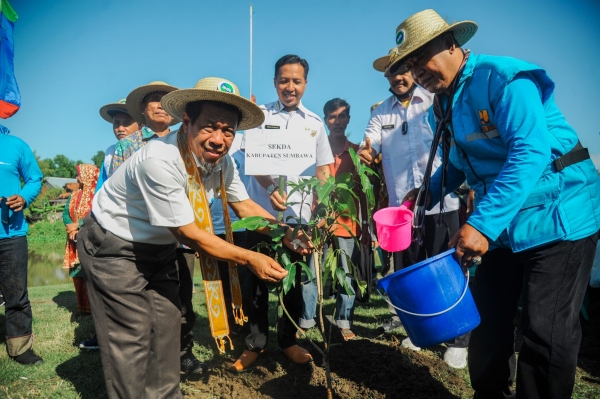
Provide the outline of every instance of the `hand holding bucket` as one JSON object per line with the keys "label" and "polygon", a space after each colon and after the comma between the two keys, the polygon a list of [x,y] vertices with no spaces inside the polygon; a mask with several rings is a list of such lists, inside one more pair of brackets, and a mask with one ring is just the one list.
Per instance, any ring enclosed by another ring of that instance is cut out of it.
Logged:
{"label": "hand holding bucket", "polygon": [[455,250],[452,249],[409,267],[400,270],[377,281],[378,290],[384,290],[394,308],[398,310],[398,314],[412,342],[417,346],[426,347],[447,341],[474,329],[480,322],[480,317],[469,288],[468,281],[462,274],[460,266],[454,257]]}
{"label": "hand holding bucket", "polygon": [[396,252],[404,250],[410,246],[412,239],[412,225],[413,213],[411,210],[416,202],[410,200],[405,202],[399,207],[390,207],[379,210],[372,216],[376,223],[377,233],[379,244],[383,249],[389,252]]}

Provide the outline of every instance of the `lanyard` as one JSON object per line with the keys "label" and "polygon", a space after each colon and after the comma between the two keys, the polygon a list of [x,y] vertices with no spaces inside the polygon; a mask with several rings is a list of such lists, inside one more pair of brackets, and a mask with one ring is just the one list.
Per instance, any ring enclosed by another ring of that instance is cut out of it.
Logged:
{"label": "lanyard", "polygon": [[428,161],[424,175],[423,181],[418,194],[414,213],[413,228],[413,240],[422,245],[424,234],[424,222],[427,205],[427,198],[431,196],[430,185],[433,164],[437,150],[438,144],[442,143],[442,175],[440,201],[440,216],[438,220],[438,226],[445,222],[444,213],[444,203],[447,168],[449,158],[450,144],[450,139],[452,135],[452,115],[453,99],[465,66],[470,55],[470,50],[464,51],[464,58],[460,67],[450,87],[450,92],[448,96],[448,102],[444,110],[442,106],[438,93],[434,98],[434,112],[437,122],[436,130],[430,150]]}

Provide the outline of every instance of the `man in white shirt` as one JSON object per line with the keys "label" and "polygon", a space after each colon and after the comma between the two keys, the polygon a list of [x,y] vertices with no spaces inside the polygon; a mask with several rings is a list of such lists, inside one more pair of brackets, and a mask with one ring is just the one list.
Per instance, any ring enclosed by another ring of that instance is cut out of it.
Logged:
{"label": "man in white shirt", "polygon": [[[169,114],[182,120],[180,130],[150,142],[123,163],[94,197],[92,210],[78,236],[78,250],[88,286],[91,307],[98,336],[106,386],[109,398],[181,398],[179,342],[180,317],[179,284],[177,273],[175,243],[179,241],[205,256],[246,266],[260,278],[270,282],[279,282],[287,273],[274,260],[264,255],[234,246],[213,235],[208,205],[212,199],[226,194],[231,207],[239,217],[262,216],[272,219],[270,214],[250,199],[227,153],[237,129],[246,129],[260,125],[265,118],[257,106],[239,95],[239,90],[232,82],[219,78],[204,78],[191,89],[172,92],[161,99],[162,106]],[[291,248],[291,228],[283,241]],[[307,254],[310,250],[300,249],[300,254]],[[303,237],[306,246],[311,244]]]}
{"label": "man in white shirt", "polygon": [[[287,55],[280,58],[275,65],[274,85],[278,95],[277,101],[260,106],[265,116],[265,121],[259,128],[282,132],[282,134],[293,134],[294,130],[311,130],[316,152],[316,177],[324,181],[329,175],[329,164],[334,161],[323,123],[319,116],[305,108],[301,102],[306,87],[309,67],[307,61],[295,55]],[[285,193],[282,198],[279,193],[279,176],[254,176],[249,181],[248,192],[251,198],[270,212],[273,217],[277,217],[277,211],[284,211],[284,220],[288,221],[288,215],[298,219],[301,224],[307,223],[311,216],[313,199],[311,194],[303,199],[301,193],[295,193],[289,199]],[[253,293],[252,303],[256,305],[247,312],[251,333],[245,338],[247,349],[232,367],[230,371],[241,371],[254,362],[266,346],[268,338],[268,290],[265,283],[253,277],[251,285]],[[278,319],[278,343],[285,355],[297,364],[309,363],[312,359],[310,353],[296,344],[296,328],[284,315]],[[295,284],[284,297],[284,305],[293,319],[302,323],[301,317],[303,306],[301,280],[301,270],[297,271]],[[269,239],[248,231],[246,246],[251,248],[262,242],[269,242]],[[286,182],[298,182],[301,176],[285,176]],[[287,207],[283,204],[289,201],[298,203]],[[241,146],[244,151],[247,145],[244,139]],[[292,262],[301,258],[293,255]]]}
{"label": "man in white shirt", "polygon": [[[390,207],[399,207],[404,196],[412,189],[421,186],[425,171],[433,138],[433,133],[428,122],[429,109],[433,102],[433,94],[417,86],[409,71],[403,70],[393,75],[386,71],[384,75],[389,82],[392,95],[372,112],[359,153],[361,160],[369,165],[381,152],[383,170],[387,187]],[[405,251],[393,253],[394,272],[400,270],[447,250],[449,241],[459,229],[459,200],[453,193],[444,197],[444,208],[445,212],[441,218],[439,205],[427,212],[425,220],[425,235],[422,245],[414,241]],[[449,344],[449,350],[445,356],[445,360],[451,367],[460,368],[466,367],[466,358],[469,335],[458,338]],[[378,328],[384,332],[400,327],[401,323],[394,309],[390,309],[393,316]],[[412,344],[409,337],[403,341],[402,346],[415,350],[421,350]],[[441,157],[437,154],[432,168],[436,170],[441,164]],[[380,60],[387,58],[383,57],[374,62],[375,69],[381,70]],[[385,67],[390,64],[388,55]],[[438,226],[440,219],[444,222]]]}

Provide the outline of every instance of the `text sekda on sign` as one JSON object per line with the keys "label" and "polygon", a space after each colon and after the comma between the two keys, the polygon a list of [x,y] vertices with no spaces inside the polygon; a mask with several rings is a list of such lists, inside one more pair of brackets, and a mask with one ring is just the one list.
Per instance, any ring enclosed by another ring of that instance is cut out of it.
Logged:
{"label": "text sekda on sign", "polygon": [[276,130],[255,129],[245,132],[245,175],[273,175],[300,176],[314,176],[316,169],[316,139],[314,134],[310,131],[298,129],[282,129]]}

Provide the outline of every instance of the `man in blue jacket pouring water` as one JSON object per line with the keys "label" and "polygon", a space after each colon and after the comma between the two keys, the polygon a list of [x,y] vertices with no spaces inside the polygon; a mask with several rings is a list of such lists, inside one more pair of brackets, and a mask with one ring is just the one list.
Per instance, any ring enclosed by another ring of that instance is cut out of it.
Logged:
{"label": "man in blue jacket pouring water", "polygon": [[572,393],[581,334],[578,315],[589,277],[600,226],[600,180],[587,151],[580,143],[576,133],[567,122],[554,101],[554,83],[542,68],[518,59],[474,54],[461,48],[476,32],[477,26],[472,20],[449,24],[433,10],[426,10],[413,15],[400,24],[396,31],[398,55],[390,70],[409,69],[419,85],[436,95],[429,119],[436,136],[432,142],[443,147],[444,163],[429,180],[427,172],[423,186],[410,192],[407,198],[418,198],[415,224],[419,226],[425,207],[430,208],[466,180],[475,193],[475,211],[450,242],[464,268],[478,264],[476,301],[482,323],[473,331],[469,348],[469,370],[476,398],[514,398],[509,360],[514,352],[514,332],[513,319],[517,311],[517,301],[522,297],[521,328],[524,340],[518,359],[516,397],[531,398],[568,398]]}

